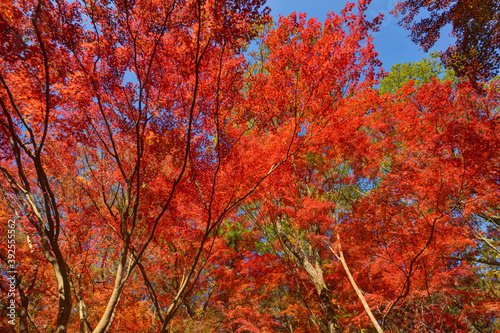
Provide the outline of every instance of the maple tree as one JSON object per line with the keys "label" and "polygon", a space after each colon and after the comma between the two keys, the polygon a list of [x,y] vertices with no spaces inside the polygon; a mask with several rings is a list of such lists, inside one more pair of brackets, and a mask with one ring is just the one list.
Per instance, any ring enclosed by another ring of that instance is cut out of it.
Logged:
{"label": "maple tree", "polygon": [[[368,330],[404,331],[490,329],[498,326],[499,176],[499,82],[491,82],[480,94],[467,85],[441,82],[424,73],[422,83],[403,79],[386,91],[374,89],[381,75],[370,32],[377,29],[380,17],[369,23],[363,15],[370,1],[349,4],[338,14],[330,13],[323,24],[296,13],[272,25],[262,1],[173,0],[169,1],[98,1],[22,0],[0,5],[0,110],[0,190],[0,217],[17,219],[17,304],[20,331],[141,332],[334,332]],[[255,38],[260,42],[253,61],[243,52]],[[5,261],[6,243],[0,243],[0,260]]]}
{"label": "maple tree", "polygon": [[489,80],[497,74],[500,66],[500,6],[496,0],[469,0],[459,1],[439,0],[435,1],[406,0],[398,2],[392,13],[404,15],[399,23],[410,31],[411,39],[427,52],[439,38],[441,31],[446,25],[451,24],[452,28],[452,36],[456,38],[455,45],[452,45],[440,55],[447,67],[452,68],[459,77],[466,77],[473,82]]}
{"label": "maple tree", "polygon": [[[318,137],[315,148],[311,147],[300,161],[296,155],[290,166],[291,173],[248,210],[249,219],[261,225],[262,238],[273,242],[273,247],[267,251],[281,257],[291,276],[284,294],[299,290],[298,281],[304,283],[306,291],[317,289],[316,284],[323,285],[332,299],[340,327],[354,327],[358,330],[374,326],[363,304],[368,306],[380,327],[389,331],[425,331],[443,328],[460,331],[492,329],[498,322],[498,287],[496,279],[499,256],[491,255],[498,247],[496,226],[471,228],[478,214],[495,215],[498,198],[498,126],[497,101],[489,105],[488,99],[498,94],[498,87],[489,92],[493,95],[485,99],[468,87],[455,87],[435,80],[417,89],[410,83],[398,92],[398,97],[369,92],[350,102],[344,111],[347,115],[329,136]],[[321,298],[308,293],[299,297],[285,312],[301,306],[313,324],[306,330],[339,331],[321,323],[327,318]],[[480,250],[490,248],[489,260],[457,257],[457,253]],[[357,288],[364,300],[353,293]],[[479,213],[476,209],[485,210],[490,213]]]}
{"label": "maple tree", "polygon": [[[238,50],[251,35],[251,25],[265,19],[258,15],[259,2],[221,4],[197,1],[177,2],[75,2],[71,3],[38,1],[2,4],[2,48],[2,112],[3,145],[7,152],[1,169],[10,194],[36,231],[37,240],[48,262],[52,265],[58,292],[58,313],[55,325],[57,333],[66,331],[70,322],[74,296],[79,303],[81,324],[97,333],[107,331],[115,318],[120,298],[126,303],[131,296],[124,295],[125,284],[155,237],[166,242],[177,226],[193,240],[193,246],[187,248],[185,267],[189,272],[175,289],[162,319],[162,332],[178,308],[187,289],[201,269],[200,264],[207,238],[228,210],[247,195],[276,166],[271,163],[261,164],[249,182],[231,182],[232,186],[218,186],[231,170],[243,171],[236,161],[227,157],[246,130],[238,126],[238,118],[227,124],[228,111],[238,102],[238,76],[242,61],[237,56]],[[202,198],[190,211],[182,207],[182,200],[190,196]],[[208,152],[206,143],[211,136],[218,136],[218,142]],[[136,77],[138,84],[124,82],[125,72]],[[112,289],[102,288],[89,296],[84,291],[95,290],[101,283]],[[173,196],[179,186],[185,188],[180,197]],[[204,181],[200,186],[197,177]]]}

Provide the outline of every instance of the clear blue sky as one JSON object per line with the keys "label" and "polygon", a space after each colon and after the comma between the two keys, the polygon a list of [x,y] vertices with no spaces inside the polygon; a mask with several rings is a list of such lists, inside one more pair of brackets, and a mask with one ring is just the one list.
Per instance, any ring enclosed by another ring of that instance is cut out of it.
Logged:
{"label": "clear blue sky", "polygon": [[[397,24],[399,20],[389,13],[394,7],[398,0],[373,0],[366,14],[368,19],[373,19],[380,13],[384,13],[384,20],[378,33],[372,34],[374,38],[375,49],[379,54],[379,58],[382,62],[385,71],[390,71],[392,65],[399,63],[413,62],[418,61],[430,55],[424,52],[416,45],[412,43],[408,36],[409,32],[404,29]],[[286,16],[293,12],[301,12],[306,13],[308,18],[315,17],[322,23],[325,19],[328,11],[332,11],[338,14],[345,6],[346,0],[268,0],[266,5],[271,8],[271,13],[277,22],[279,15]],[[449,31],[442,32],[440,39],[431,51],[445,50],[453,40],[449,35]],[[349,2],[357,2],[353,0]]]}

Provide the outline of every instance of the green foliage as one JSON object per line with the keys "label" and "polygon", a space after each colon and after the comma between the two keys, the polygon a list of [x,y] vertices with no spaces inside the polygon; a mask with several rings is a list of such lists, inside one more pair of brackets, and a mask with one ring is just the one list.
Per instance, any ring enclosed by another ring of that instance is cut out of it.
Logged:
{"label": "green foliage", "polygon": [[254,28],[257,32],[259,37],[254,40],[254,45],[253,50],[249,52],[250,64],[248,75],[253,76],[257,74],[267,74],[267,70],[266,70],[264,65],[268,59],[270,52],[269,46],[264,43],[261,36],[265,36],[269,31],[275,27],[275,23],[272,21],[270,21],[265,24],[260,24],[255,26]]}
{"label": "green foliage", "polygon": [[239,242],[244,240],[244,233],[247,233],[251,231],[246,229],[245,229],[241,223],[232,223],[228,221],[225,221],[224,224],[225,229],[224,234],[225,239],[226,237],[228,247],[232,248],[233,250],[237,251],[239,250],[238,245]]}
{"label": "green foliage", "polygon": [[381,82],[380,89],[380,94],[389,93],[394,94],[399,89],[406,85],[409,81],[413,80],[416,85],[420,86],[424,83],[430,82],[432,78],[436,78],[442,81],[451,81],[455,84],[457,80],[453,70],[445,69],[439,59],[439,53],[431,53],[431,57],[429,59],[425,58],[420,62],[412,63],[411,62],[398,64],[392,66],[391,71]]}

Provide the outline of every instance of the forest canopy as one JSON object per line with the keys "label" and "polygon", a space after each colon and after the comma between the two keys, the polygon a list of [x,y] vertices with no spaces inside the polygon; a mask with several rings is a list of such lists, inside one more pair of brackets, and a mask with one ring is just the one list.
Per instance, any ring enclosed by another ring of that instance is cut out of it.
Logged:
{"label": "forest canopy", "polygon": [[[384,74],[371,35],[379,29],[381,15],[368,22],[365,14],[370,1],[362,0],[328,16],[324,22],[295,13],[273,23],[264,0],[11,0],[0,3],[0,215],[2,223],[0,285],[0,330],[27,332],[344,332],[492,332],[500,330],[500,82],[492,79],[499,64],[494,59],[476,72],[466,70],[499,48],[480,33],[476,54],[458,42],[452,53],[434,54],[418,63],[399,64]],[[460,32],[498,19],[498,5],[493,12],[478,9]],[[420,41],[432,46],[435,35],[417,25]],[[412,0],[399,3],[395,9],[404,15],[417,5]],[[458,9],[442,9],[435,0],[429,9],[446,10],[458,26]],[[410,15],[403,20],[409,26],[415,17]]]}

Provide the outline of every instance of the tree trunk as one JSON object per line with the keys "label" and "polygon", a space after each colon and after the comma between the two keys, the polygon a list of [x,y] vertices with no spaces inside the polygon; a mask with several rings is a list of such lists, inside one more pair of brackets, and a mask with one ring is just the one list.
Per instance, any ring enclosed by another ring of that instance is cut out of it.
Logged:
{"label": "tree trunk", "polygon": [[276,219],[276,225],[279,236],[283,243],[285,251],[297,259],[299,264],[307,273],[316,290],[320,300],[320,304],[324,314],[324,324],[326,327],[326,332],[331,333],[338,333],[342,332],[338,318],[338,311],[332,301],[332,295],[325,282],[324,279],[322,270],[318,263],[313,266],[302,249],[296,246],[289,240],[282,227],[281,217],[279,215]]}

